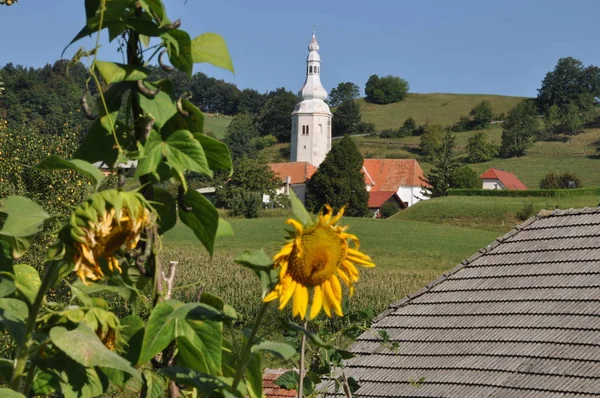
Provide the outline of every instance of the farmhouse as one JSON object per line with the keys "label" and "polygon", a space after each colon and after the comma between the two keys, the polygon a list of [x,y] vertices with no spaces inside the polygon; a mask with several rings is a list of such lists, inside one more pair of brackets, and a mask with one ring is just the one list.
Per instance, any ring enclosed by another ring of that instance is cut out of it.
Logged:
{"label": "farmhouse", "polygon": [[291,189],[301,201],[304,202],[306,191],[306,184],[311,177],[316,172],[317,168],[308,162],[304,161],[302,162],[269,163],[269,166],[277,176],[281,179],[282,183],[281,187],[277,190],[277,194],[282,194],[289,195]]}
{"label": "farmhouse", "polygon": [[[390,397],[568,397],[600,396],[600,208],[577,210],[560,210],[543,212],[516,228],[419,291],[393,304],[375,320],[372,331],[362,334],[350,349],[357,356],[346,362],[345,374],[358,380],[357,396]],[[326,396],[344,396],[341,391],[336,393],[333,383],[325,384]],[[390,340],[382,342],[380,331],[386,331]]]}
{"label": "farmhouse", "polygon": [[399,209],[403,209],[407,207],[395,191],[378,191],[374,192],[370,192],[369,195],[368,206],[372,213],[375,218],[381,218],[382,216],[380,210],[383,205],[387,203],[391,203]]}
{"label": "farmhouse", "polygon": [[479,176],[483,184],[483,189],[487,189],[514,190],[527,190],[527,187],[513,174],[505,171],[501,169],[491,168]]}
{"label": "farmhouse", "polygon": [[396,192],[398,196],[404,204],[404,207],[408,207],[416,203],[421,200],[428,199],[422,194],[424,183],[424,174],[418,162],[414,159],[364,159],[363,172],[365,176],[365,182],[371,198],[375,192],[388,191]]}

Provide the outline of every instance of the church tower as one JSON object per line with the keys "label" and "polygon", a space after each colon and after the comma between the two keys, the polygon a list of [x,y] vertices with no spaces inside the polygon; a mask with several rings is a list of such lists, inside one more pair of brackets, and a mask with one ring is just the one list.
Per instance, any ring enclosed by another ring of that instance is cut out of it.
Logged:
{"label": "church tower", "polygon": [[320,81],[321,63],[318,51],[319,47],[314,31],[308,47],[309,52],[306,63],[306,80],[299,93],[300,101],[296,106],[292,114],[291,151],[291,162],[298,162],[306,161],[317,167],[320,165],[331,148],[331,125],[332,115],[328,106],[324,101],[328,96]]}

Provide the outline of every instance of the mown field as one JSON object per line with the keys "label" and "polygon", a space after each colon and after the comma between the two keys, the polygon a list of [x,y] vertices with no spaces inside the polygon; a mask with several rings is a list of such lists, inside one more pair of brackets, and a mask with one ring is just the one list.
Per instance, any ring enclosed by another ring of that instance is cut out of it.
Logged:
{"label": "mown field", "polygon": [[[363,272],[355,296],[348,302],[352,309],[372,307],[378,313],[395,301],[420,288],[494,240],[498,236],[498,232],[413,221],[358,219],[346,218],[344,222],[350,225],[350,231],[361,237],[361,250],[371,255],[377,267]],[[215,254],[211,260],[191,232],[182,223],[166,234],[162,256],[164,261],[179,261],[179,270],[177,294],[179,298],[188,299],[194,298],[200,286],[222,297],[240,311],[243,320],[251,319],[258,307],[259,293],[258,284],[251,272],[233,262],[234,257],[245,250],[255,250],[262,247],[270,256],[277,252],[284,239],[284,218],[262,218],[253,220],[237,219],[231,220],[235,236],[220,238],[217,243]]]}
{"label": "mown field", "polygon": [[205,133],[210,132],[215,135],[216,138],[222,139],[228,126],[232,119],[230,116],[218,115],[204,114],[204,129]]}

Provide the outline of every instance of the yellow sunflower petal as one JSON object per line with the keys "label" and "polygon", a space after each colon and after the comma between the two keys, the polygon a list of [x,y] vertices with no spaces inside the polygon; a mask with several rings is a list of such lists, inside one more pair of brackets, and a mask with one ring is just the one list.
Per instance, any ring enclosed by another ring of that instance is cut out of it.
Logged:
{"label": "yellow sunflower petal", "polygon": [[359,273],[355,266],[352,263],[348,261],[344,261],[342,265],[343,269],[348,272],[348,274],[353,282],[354,282],[358,281],[359,277]]}
{"label": "yellow sunflower petal", "polygon": [[332,308],[337,315],[342,316],[343,314],[341,308],[341,296],[339,301],[334,292],[331,281],[333,278],[331,280],[325,281],[322,286],[324,286],[324,291],[325,295],[324,295],[328,302],[330,307]]}
{"label": "yellow sunflower petal", "polygon": [[279,292],[275,290],[273,290],[263,298],[263,302],[268,302],[272,301],[276,299],[280,296]]}
{"label": "yellow sunflower petal", "polygon": [[310,312],[310,320],[314,319],[318,315],[321,310],[323,303],[322,293],[321,288],[320,286],[316,286],[313,290],[314,290],[313,297],[313,299]]}
{"label": "yellow sunflower petal", "polygon": [[336,275],[332,275],[330,279],[330,280],[335,298],[339,301],[343,300],[342,299],[342,289],[341,284],[338,277]]}
{"label": "yellow sunflower petal", "polygon": [[344,270],[340,269],[338,269],[337,273],[340,278],[344,283],[346,286],[350,287],[352,286],[352,282],[349,277]]}
{"label": "yellow sunflower petal", "polygon": [[341,207],[338,212],[335,216],[331,218],[331,224],[336,224],[341,218],[344,215],[346,207],[348,207],[345,205]]}
{"label": "yellow sunflower petal", "polygon": [[298,316],[302,319],[304,319],[306,315],[306,312],[308,304],[308,290],[305,286],[301,284],[297,284],[294,295],[293,304],[293,315]]}
{"label": "yellow sunflower petal", "polygon": [[280,301],[279,310],[282,310],[287,304],[294,293],[296,288],[297,283],[296,282],[292,280],[293,281],[286,286],[285,286],[280,297]]}
{"label": "yellow sunflower petal", "polygon": [[330,306],[328,298],[326,294],[324,294],[324,290],[323,285],[321,285],[322,291],[322,300],[323,308],[325,312],[328,317],[331,317],[331,306]]}
{"label": "yellow sunflower petal", "polygon": [[303,230],[303,227],[301,223],[293,219],[289,219],[285,222],[290,225],[294,226],[296,234],[302,234]]}

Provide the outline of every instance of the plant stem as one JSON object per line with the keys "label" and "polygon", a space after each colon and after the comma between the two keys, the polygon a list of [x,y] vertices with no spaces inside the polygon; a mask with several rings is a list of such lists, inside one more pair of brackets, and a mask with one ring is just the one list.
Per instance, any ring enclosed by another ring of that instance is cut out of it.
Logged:
{"label": "plant stem", "polygon": [[249,361],[249,357],[254,340],[265,314],[268,307],[269,303],[263,302],[260,308],[252,329],[242,349],[240,361],[238,364],[232,385],[232,389],[235,393],[237,390],[238,385],[242,378],[246,367]]}
{"label": "plant stem", "polygon": [[[34,302],[29,308],[29,313],[23,338],[16,351],[14,367],[10,385],[13,390],[21,392],[28,396],[28,391],[22,390],[21,382],[26,366],[31,345],[31,339],[36,323],[38,313],[47,290],[54,279],[54,273],[57,262],[50,262],[42,281]],[[31,372],[36,370],[30,369]]]}
{"label": "plant stem", "polygon": [[[303,398],[303,391],[304,369],[305,356],[306,340],[306,334],[302,332],[301,341],[300,353],[299,370],[299,375],[298,394],[298,398]],[[307,321],[305,321],[303,327],[305,329],[307,329]]]}

